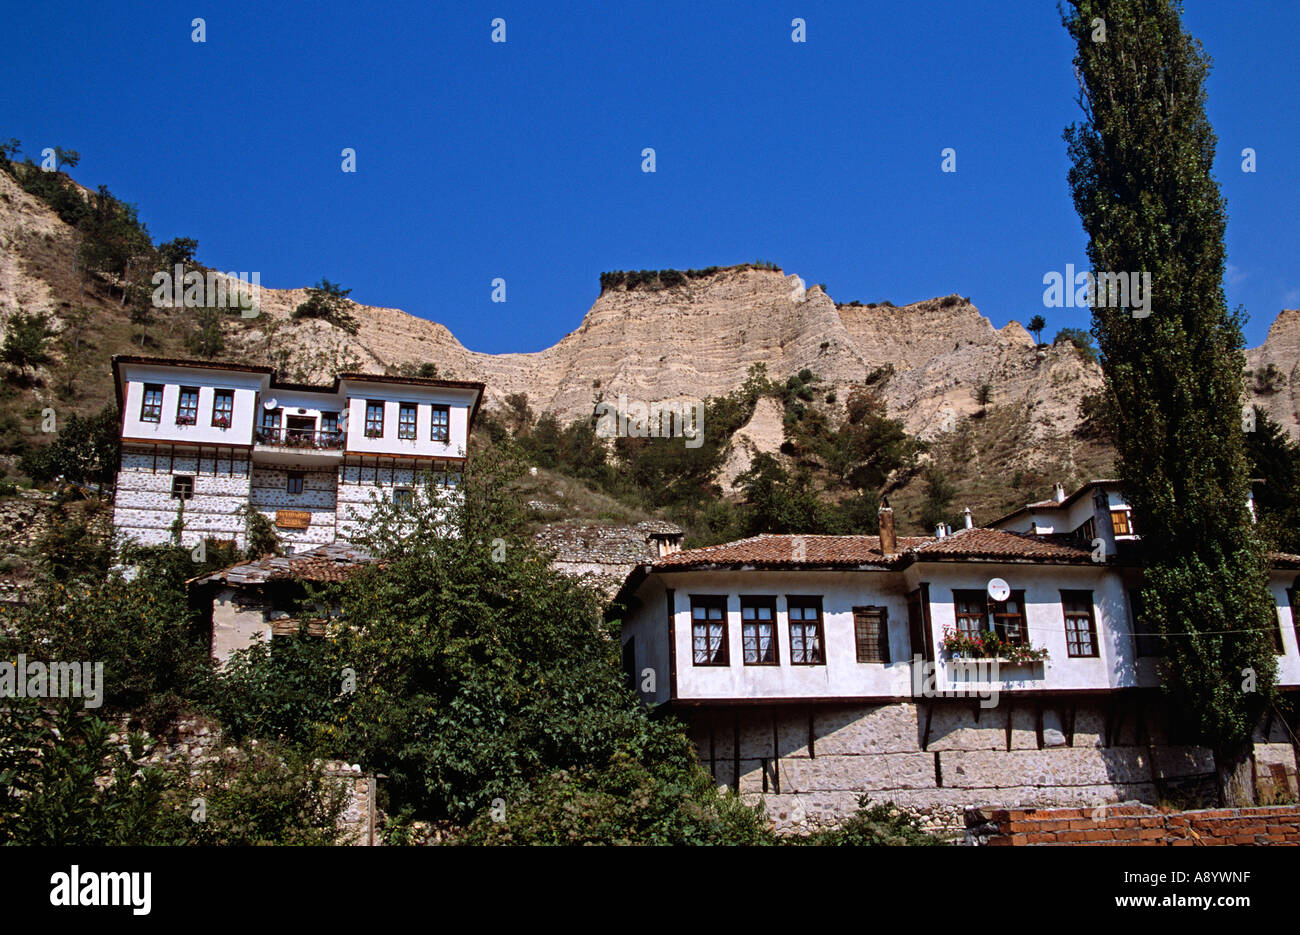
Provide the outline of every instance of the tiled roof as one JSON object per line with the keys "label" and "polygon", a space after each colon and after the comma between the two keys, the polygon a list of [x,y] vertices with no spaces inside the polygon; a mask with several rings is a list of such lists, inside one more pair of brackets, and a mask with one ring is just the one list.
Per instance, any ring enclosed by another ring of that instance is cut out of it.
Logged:
{"label": "tiled roof", "polygon": [[274,580],[297,580],[319,582],[338,582],[344,580],[374,559],[364,550],[342,543],[321,546],[299,553],[282,556],[268,555],[256,560],[246,561],[195,579],[191,583],[261,584]]}
{"label": "tiled roof", "polygon": [[1088,563],[1092,561],[1090,550],[1064,542],[1058,536],[1039,536],[978,527],[958,531],[941,539],[932,539],[908,552],[923,560],[942,559],[1008,560],[1013,561],[1040,561],[1054,564],[1079,562]]}
{"label": "tiled roof", "polygon": [[781,567],[802,566],[823,567],[894,566],[920,560],[991,560],[1060,563],[1085,563],[1091,561],[1091,552],[1079,547],[1042,537],[983,528],[962,529],[942,538],[928,537],[898,537],[898,553],[887,557],[881,552],[879,536],[763,535],[728,543],[677,552],[653,562],[654,569],[741,565],[760,567]]}
{"label": "tiled roof", "polygon": [[[771,567],[796,565],[833,566],[885,565],[897,560],[881,553],[879,536],[846,536],[763,534],[752,538],[673,553],[654,562],[654,568],[691,567],[714,565],[747,565]],[[928,541],[923,537],[899,537],[899,549],[905,549]]]}

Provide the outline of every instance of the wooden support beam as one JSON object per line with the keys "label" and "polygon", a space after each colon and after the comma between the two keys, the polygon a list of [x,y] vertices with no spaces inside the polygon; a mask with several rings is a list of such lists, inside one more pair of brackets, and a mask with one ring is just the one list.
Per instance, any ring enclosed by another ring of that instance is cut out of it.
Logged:
{"label": "wooden support beam", "polygon": [[738,714],[737,710],[733,708],[733,791],[739,794],[740,776],[740,736]]}
{"label": "wooden support beam", "polygon": [[774,708],[771,714],[771,719],[773,750],[773,760],[772,758],[774,793],[781,794],[779,770],[780,756],[777,712]]}
{"label": "wooden support beam", "polygon": [[1044,748],[1044,711],[1042,699],[1037,699],[1035,707],[1035,713],[1036,717],[1035,724],[1037,746],[1040,750]]}
{"label": "wooden support beam", "polygon": [[934,703],[932,700],[926,702],[925,724],[923,737],[921,746],[923,751],[928,750],[928,744],[931,732],[931,725]]}
{"label": "wooden support beam", "polygon": [[1067,747],[1074,747],[1075,727],[1077,712],[1077,702],[1071,701],[1068,708],[1068,719],[1065,734]]}
{"label": "wooden support beam", "polygon": [[1005,738],[1006,750],[1010,751],[1012,747],[1013,717],[1013,705],[1008,701],[1005,724]]}

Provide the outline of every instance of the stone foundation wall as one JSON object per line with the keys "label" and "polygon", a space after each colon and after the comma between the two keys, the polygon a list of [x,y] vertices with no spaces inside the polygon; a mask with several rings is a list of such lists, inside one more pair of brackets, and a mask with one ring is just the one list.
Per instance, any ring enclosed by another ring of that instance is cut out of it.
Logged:
{"label": "stone foundation wall", "polygon": [[244,519],[238,515],[238,509],[250,499],[250,466],[247,460],[226,457],[216,458],[177,451],[175,456],[159,455],[156,462],[153,452],[123,451],[121,466],[117,478],[113,525],[130,538],[144,545],[169,544],[172,540],[171,527],[177,518],[181,501],[172,497],[173,477],[185,475],[194,477],[194,495],[184,502],[184,529],[181,544],[192,547],[204,538],[235,540],[237,547],[244,547]]}
{"label": "stone foundation wall", "polygon": [[[336,492],[338,476],[335,470],[312,470],[288,467],[281,468],[256,465],[253,470],[250,488],[250,504],[274,523],[279,510],[303,511],[311,514],[307,529],[283,528],[277,527],[277,532],[283,541],[301,550],[335,542],[336,528]],[[292,472],[303,474],[303,489],[301,494],[289,494],[288,489],[288,475]]]}
{"label": "stone foundation wall", "polygon": [[[762,801],[779,831],[797,832],[836,825],[855,811],[862,793],[879,802],[888,801],[924,818],[928,827],[956,832],[964,827],[967,806],[1093,806],[1128,801],[1212,801],[1215,789],[1212,755],[1203,748],[1176,743],[1167,735],[1167,718],[1158,699],[1016,702],[1003,695],[998,707],[981,711],[973,701],[771,707],[736,706],[683,711],[700,758],[721,786],[736,787],[748,802]],[[1299,796],[1296,755],[1284,725],[1276,721],[1256,737],[1256,769],[1259,792],[1279,801]]]}

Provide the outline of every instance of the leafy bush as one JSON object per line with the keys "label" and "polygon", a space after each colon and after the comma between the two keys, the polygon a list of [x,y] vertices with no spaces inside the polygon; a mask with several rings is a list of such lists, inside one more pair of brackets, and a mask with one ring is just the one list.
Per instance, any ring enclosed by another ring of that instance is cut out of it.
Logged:
{"label": "leafy bush", "polygon": [[920,820],[887,804],[872,804],[868,795],[862,795],[858,801],[858,811],[837,829],[813,833],[805,837],[784,839],[784,842],[800,845],[823,846],[940,846],[946,842],[924,830]]}

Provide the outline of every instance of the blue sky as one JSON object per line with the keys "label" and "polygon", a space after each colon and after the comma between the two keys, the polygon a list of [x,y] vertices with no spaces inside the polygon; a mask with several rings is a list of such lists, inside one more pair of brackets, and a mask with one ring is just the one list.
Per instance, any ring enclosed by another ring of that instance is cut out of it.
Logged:
{"label": "blue sky", "polygon": [[[1049,330],[1087,324],[1086,310],[1042,308],[1042,276],[1086,263],[1083,233],[1069,197],[1063,127],[1078,118],[1069,44],[1052,1],[869,2],[385,3],[370,10],[323,0],[311,3],[8,3],[0,36],[0,137],[17,136],[30,156],[56,144],[82,153],[75,178],[136,203],[155,240],[188,235],[200,241],[199,260],[220,269],[261,271],[263,285],[293,288],[326,277],[353,289],[352,298],[443,322],[470,349],[495,352],[540,350],[580,325],[604,270],[708,266],[766,259],[827,288],[836,300],[909,302],[954,292],[969,296],[996,325],[1044,313]],[[1247,343],[1258,344],[1280,308],[1300,306],[1300,57],[1300,5],[1291,0],[1190,1],[1184,22],[1216,61],[1209,85],[1209,114],[1220,140],[1216,173],[1228,202],[1229,302],[1247,308]],[[957,173],[939,171],[944,147],[956,149]],[[1258,172],[1242,173],[1240,151],[1256,149]],[[340,171],[345,146],[357,150],[357,173]],[[206,43],[190,41],[194,16],[206,18]],[[506,19],[506,43],[489,41],[495,17]],[[790,41],[794,17],[806,20],[806,44]],[[656,149],[656,173],[640,171],[644,147]],[[490,301],[495,277],[507,282],[507,303]]]}

